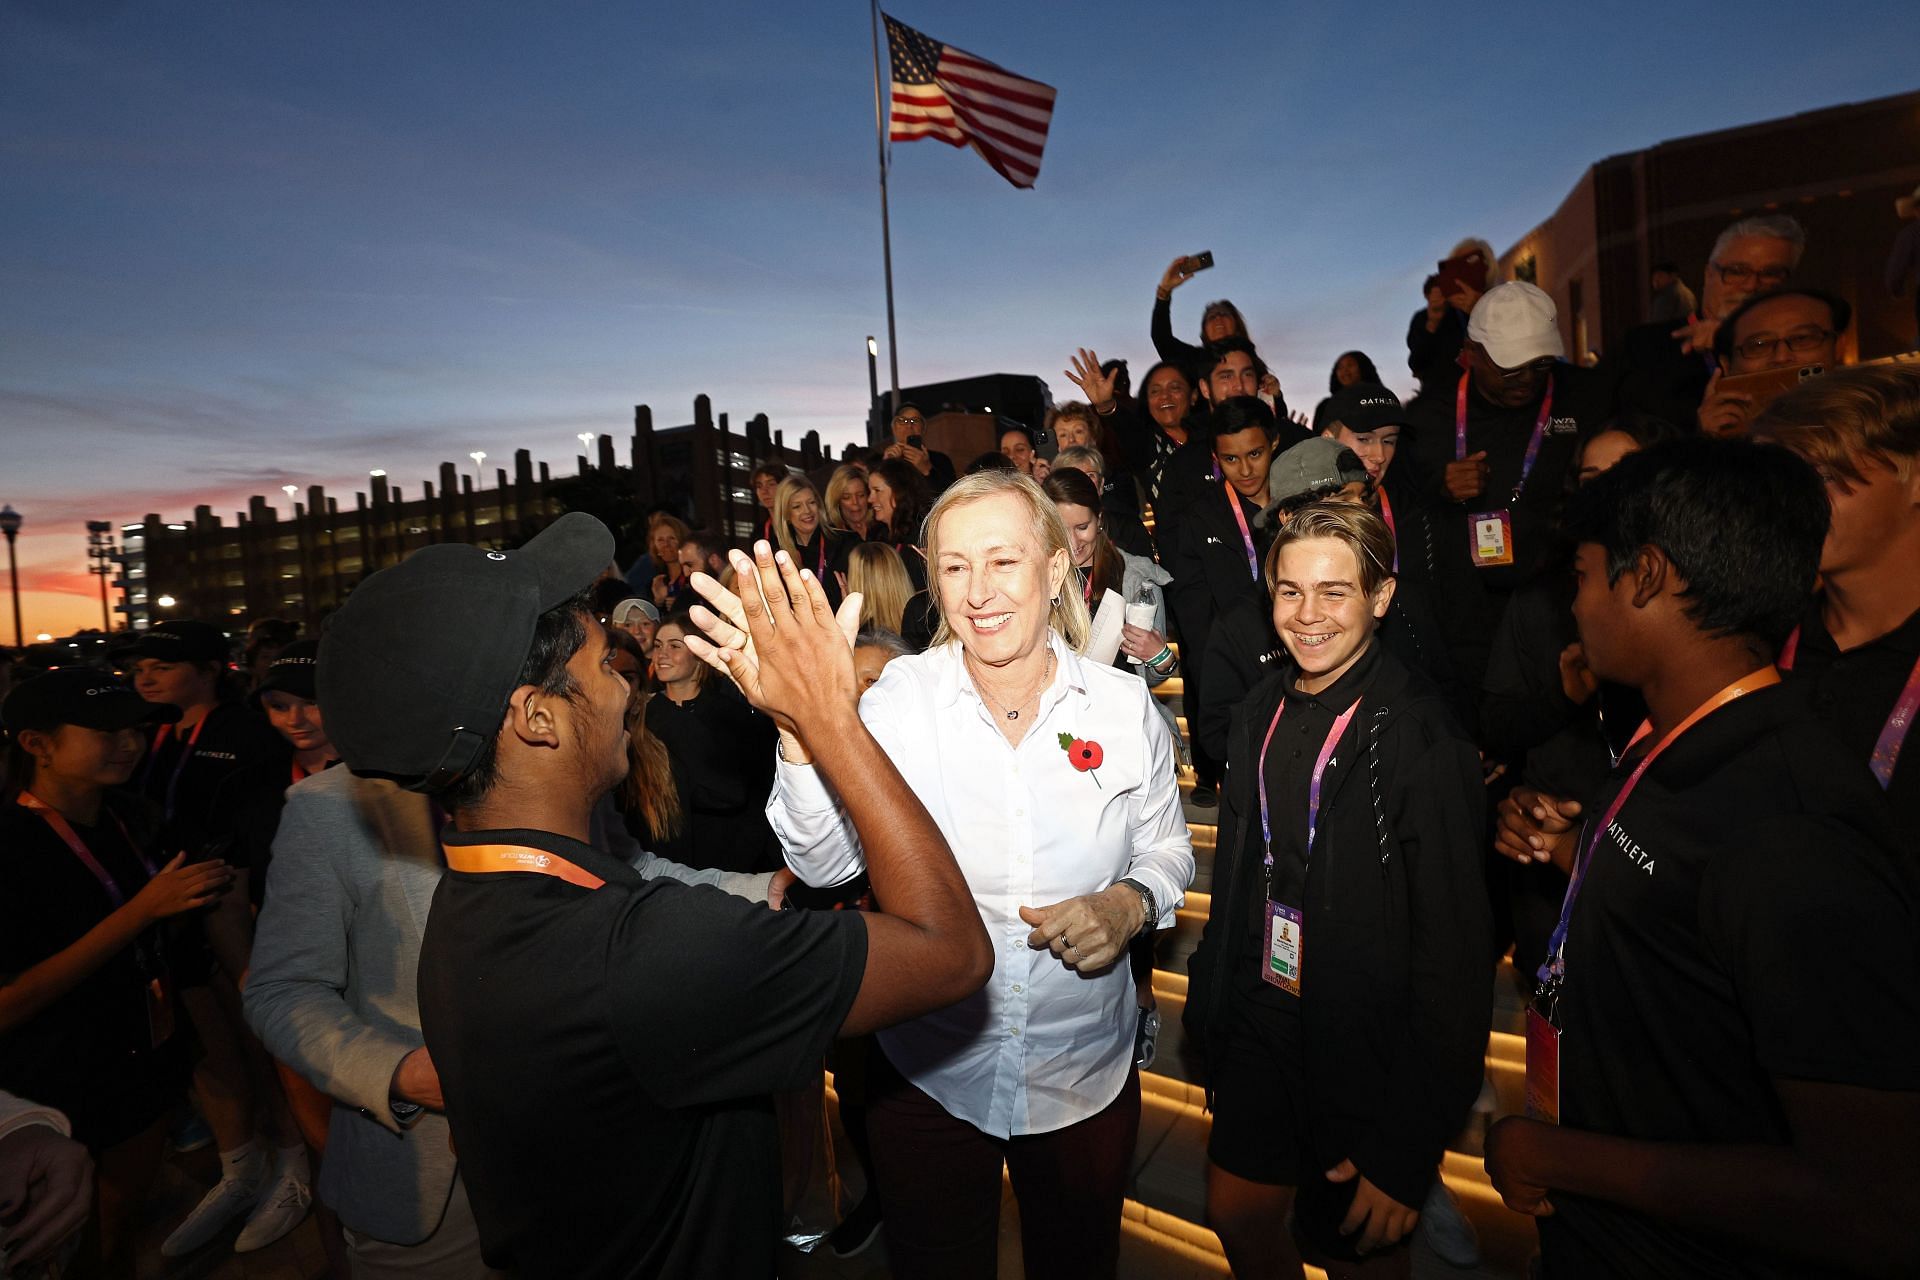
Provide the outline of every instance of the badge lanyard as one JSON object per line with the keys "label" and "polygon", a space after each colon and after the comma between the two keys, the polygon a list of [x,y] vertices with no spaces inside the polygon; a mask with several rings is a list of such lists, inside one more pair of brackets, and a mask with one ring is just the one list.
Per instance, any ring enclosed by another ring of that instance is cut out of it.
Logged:
{"label": "badge lanyard", "polygon": [[1258,585],[1261,581],[1261,577],[1254,540],[1237,492],[1230,483],[1223,481],[1223,487],[1241,535],[1251,574]]}
{"label": "badge lanyard", "polygon": [[1397,528],[1388,495],[1383,487],[1379,487],[1378,491],[1383,519],[1389,530],[1394,542],[1394,552],[1392,570],[1397,576],[1399,570],[1399,550],[1397,536]]}
{"label": "badge lanyard", "polygon": [[[1323,778],[1339,741],[1356,713],[1360,700],[1356,699],[1335,721],[1317,756],[1310,778],[1307,828],[1306,851],[1310,860],[1317,829]],[[1274,862],[1265,769],[1265,761],[1272,738],[1284,713],[1286,700],[1284,694],[1266,732],[1256,766],[1259,793],[1264,863],[1269,882]]]}
{"label": "badge lanyard", "polygon": [[[29,792],[22,792],[17,799],[20,805],[38,814],[60,837],[74,855],[95,877],[116,910],[127,901],[124,891],[84,842],[64,815]],[[129,848],[139,860],[150,878],[157,875],[157,869],[146,857],[119,816],[109,811]]]}
{"label": "badge lanyard", "polygon": [[[1509,500],[1509,507],[1517,502],[1536,462],[1550,418],[1554,391],[1553,378],[1549,376],[1545,395],[1524,456],[1520,473]],[[1467,456],[1467,425],[1468,385],[1472,377],[1468,375],[1460,378],[1456,400],[1456,460],[1465,460]]]}
{"label": "badge lanyard", "polygon": [[605,880],[560,857],[536,848],[514,845],[442,845],[448,869],[469,873],[526,873],[550,876],[590,890],[596,890],[604,886]]}
{"label": "badge lanyard", "polygon": [[[1572,870],[1558,922],[1549,940],[1547,957],[1535,975],[1544,986],[1552,989],[1564,981],[1564,949],[1574,906],[1598,845],[1653,762],[1677,739],[1707,715],[1738,698],[1781,682],[1779,672],[1771,665],[1731,683],[1694,710],[1642,757],[1597,821],[1591,825],[1590,832]],[[1643,722],[1628,745],[1628,751],[1651,732],[1650,722]]]}
{"label": "badge lanyard", "polygon": [[[190,735],[185,738],[181,756],[174,768],[166,787],[163,811],[165,818],[170,821],[174,813],[177,787],[184,769],[194,753],[197,742],[207,723],[218,708],[209,710],[195,726]],[[173,726],[169,724],[161,727],[149,752],[146,774],[150,778],[161,747],[173,734]]]}
{"label": "badge lanyard", "polygon": [[[1920,708],[1920,660],[1916,662],[1875,743],[1870,759],[1870,767],[1882,789],[1888,789],[1905,739]],[[1793,670],[1802,630],[1796,626],[1783,646],[1777,664],[1781,671]]]}

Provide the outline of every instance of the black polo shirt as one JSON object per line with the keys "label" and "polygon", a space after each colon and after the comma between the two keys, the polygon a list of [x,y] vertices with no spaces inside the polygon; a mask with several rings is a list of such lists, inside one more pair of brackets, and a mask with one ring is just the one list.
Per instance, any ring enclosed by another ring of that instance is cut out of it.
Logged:
{"label": "black polo shirt", "polygon": [[221,807],[221,789],[234,774],[250,768],[285,771],[292,751],[261,714],[240,702],[226,702],[208,712],[197,738],[191,729],[182,734],[175,726],[165,727],[135,778],[139,791],[165,815],[160,840],[168,856],[185,851],[191,862],[214,853],[223,856],[231,839],[232,812]]}
{"label": "black polo shirt", "polygon": [[[1827,629],[1817,600],[1803,621],[1790,680],[1808,685],[1810,705],[1854,760],[1867,762],[1920,656],[1920,611],[1890,633],[1842,653]],[[1920,733],[1909,732],[1886,791],[1898,834],[1910,854],[1920,855]]]}
{"label": "black polo shirt", "polygon": [[[1786,1079],[1905,1091],[1920,1089],[1920,963],[1916,959],[1912,864],[1888,831],[1884,797],[1859,759],[1840,747],[1791,685],[1756,691],[1708,715],[1654,762],[1598,844],[1572,915],[1561,1013],[1561,1120],[1570,1127],[1661,1143],[1782,1144],[1790,1138],[1772,1081]],[[1793,1265],[1591,1199],[1555,1193],[1556,1214],[1539,1222],[1548,1275],[1710,1277],[1797,1274]],[[1619,788],[1623,769],[1593,805],[1596,821]]]}
{"label": "black polo shirt", "polygon": [[[96,1152],[132,1137],[178,1100],[186,1062],[177,1036],[156,1050],[149,1015],[149,984],[168,975],[158,926],[118,951],[28,1020],[0,1035],[0,1088],[66,1111],[77,1138]],[[114,898],[41,815],[8,801],[0,804],[0,974],[9,981],[74,945],[118,909]],[[124,812],[126,831],[107,808],[93,825],[72,824],[75,833],[112,880],[121,902],[131,901],[147,883],[148,873],[126,835],[143,842],[150,827],[130,803],[115,802]],[[145,852],[158,865],[158,854],[149,846]]]}
{"label": "black polo shirt", "polygon": [[859,912],[775,912],[712,888],[641,877],[626,864],[576,841],[544,832],[512,830],[447,835],[447,844],[520,844],[551,852],[607,881],[594,891],[543,874],[448,872],[436,890],[418,962],[418,992],[423,1033],[440,1077],[487,1264],[526,1277],[772,1277],[782,1224],[778,1139],[769,1095],[812,1082],[860,987],[866,964],[866,925]]}

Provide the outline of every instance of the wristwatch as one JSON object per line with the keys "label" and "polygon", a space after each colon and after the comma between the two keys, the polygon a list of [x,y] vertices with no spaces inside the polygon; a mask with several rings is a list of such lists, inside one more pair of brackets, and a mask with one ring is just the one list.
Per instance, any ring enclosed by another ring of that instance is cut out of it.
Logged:
{"label": "wristwatch", "polygon": [[1128,877],[1114,883],[1129,887],[1141,897],[1145,911],[1145,915],[1141,931],[1145,932],[1155,927],[1159,918],[1159,912],[1156,899],[1151,889],[1137,879]]}

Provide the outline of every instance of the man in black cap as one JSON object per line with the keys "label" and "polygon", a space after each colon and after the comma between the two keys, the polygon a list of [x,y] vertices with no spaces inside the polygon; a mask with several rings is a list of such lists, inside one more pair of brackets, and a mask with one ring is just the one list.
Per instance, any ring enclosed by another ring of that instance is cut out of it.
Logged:
{"label": "man in black cap", "polygon": [[445,543],[367,579],[332,621],[322,642],[318,692],[330,735],[350,767],[430,791],[454,814],[417,974],[422,1027],[440,1081],[487,1262],[524,1276],[771,1276],[781,1209],[777,1141],[769,1094],[816,1079],[828,1043],[945,1006],[978,989],[991,969],[991,949],[970,894],[938,830],[858,718],[850,647],[817,581],[760,543],[756,563],[735,555],[762,708],[800,736],[846,802],[868,848],[869,874],[886,914],[773,912],[713,890],[642,877],[586,842],[593,803],[625,775],[627,685],[612,663],[615,650],[582,596],[612,555],[612,537],[600,522],[575,512],[512,553]]}

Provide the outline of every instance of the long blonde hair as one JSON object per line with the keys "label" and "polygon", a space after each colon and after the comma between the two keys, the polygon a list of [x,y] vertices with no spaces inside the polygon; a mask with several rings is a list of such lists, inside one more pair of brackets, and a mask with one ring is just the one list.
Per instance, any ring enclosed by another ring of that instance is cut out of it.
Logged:
{"label": "long blonde hair", "polygon": [[823,531],[828,522],[828,512],[818,489],[809,478],[801,475],[791,475],[780,483],[776,490],[771,522],[777,546],[786,551],[796,564],[800,563],[801,553],[788,516],[791,500],[802,492],[812,493],[820,507],[820,523]]}
{"label": "long blonde hair", "polygon": [[[848,485],[856,478],[865,484],[867,472],[864,468],[851,463],[843,463],[834,470],[828,482],[824,496],[822,518],[828,526],[838,530],[848,530],[841,505],[841,500]],[[874,517],[869,513],[869,525],[873,523]]]}
{"label": "long blonde hair", "polygon": [[891,546],[882,543],[860,542],[850,550],[847,577],[847,592],[863,594],[860,627],[876,626],[896,634],[901,632],[906,607],[915,590],[901,557]]}
{"label": "long blonde hair", "polygon": [[[988,470],[958,479],[940,495],[926,521],[927,562],[935,583],[930,593],[941,617],[931,643],[935,648],[957,639],[944,613],[937,585],[939,570],[939,530],[943,517],[952,509],[1003,493],[1011,493],[1025,502],[1030,520],[1029,529],[1042,554],[1043,567],[1049,566],[1057,553],[1071,566],[1071,553],[1067,529],[1052,499],[1030,478],[1015,472]],[[1048,622],[1076,653],[1082,650],[1091,633],[1091,617],[1079,591],[1065,589],[1064,581],[1051,605]]]}
{"label": "long blonde hair", "polygon": [[652,839],[668,839],[678,834],[682,826],[683,810],[666,745],[646,727],[646,707],[652,697],[645,674],[646,661],[635,638],[617,627],[608,633],[616,646],[632,654],[642,664],[642,678],[634,681],[625,715],[629,737],[627,753],[628,772],[617,788],[616,801],[623,813],[637,813],[643,820]]}

